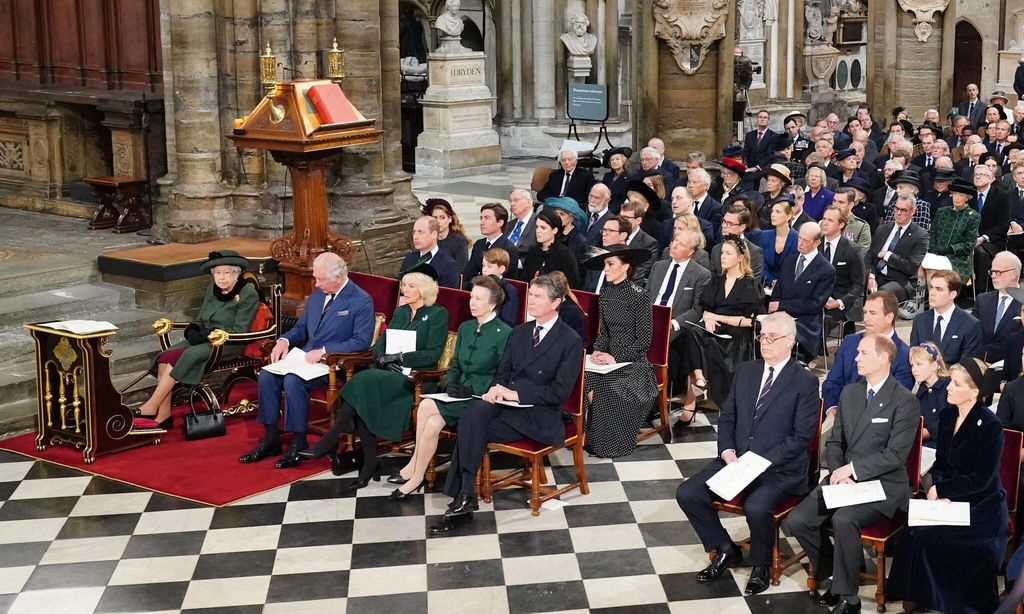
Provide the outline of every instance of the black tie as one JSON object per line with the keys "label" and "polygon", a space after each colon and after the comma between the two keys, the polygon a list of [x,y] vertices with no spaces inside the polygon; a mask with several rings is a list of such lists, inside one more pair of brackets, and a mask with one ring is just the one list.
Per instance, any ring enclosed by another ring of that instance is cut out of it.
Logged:
{"label": "black tie", "polygon": [[831,249],[831,243],[826,242],[824,253],[826,260],[831,264],[832,260]]}
{"label": "black tie", "polygon": [[765,398],[771,389],[773,382],[774,367],[770,366],[768,368],[768,376],[762,388],[756,403],[754,418],[756,420],[764,409]]}
{"label": "black tie", "polygon": [[936,319],[933,334],[933,340],[937,343],[941,342],[942,334],[942,327],[941,327],[943,319],[942,315],[938,315]]}
{"label": "black tie", "polygon": [[325,302],[322,312],[322,313],[326,313],[336,296],[336,294],[330,294]]}
{"label": "black tie", "polygon": [[676,283],[678,269],[680,265],[675,263],[669,276],[665,290],[659,300],[659,304],[665,306],[668,302],[674,290]]}
{"label": "black tie", "polygon": [[595,224],[599,217],[599,214],[595,212],[591,214],[591,218],[590,223],[588,226],[588,230]]}
{"label": "black tie", "polygon": [[539,326],[535,326],[533,337],[533,346],[536,347],[540,343],[541,339],[541,331],[543,327],[538,325]]}
{"label": "black tie", "polygon": [[866,406],[870,406],[871,403],[876,394],[874,390],[868,389],[867,393],[866,402]]}
{"label": "black tie", "polygon": [[996,146],[995,151],[996,155],[1000,155],[1001,153],[1002,147],[1002,143],[996,143]]}
{"label": "black tie", "polygon": [[560,197],[565,196],[566,191],[569,184],[571,180],[571,173],[565,173],[561,191],[559,195]]}

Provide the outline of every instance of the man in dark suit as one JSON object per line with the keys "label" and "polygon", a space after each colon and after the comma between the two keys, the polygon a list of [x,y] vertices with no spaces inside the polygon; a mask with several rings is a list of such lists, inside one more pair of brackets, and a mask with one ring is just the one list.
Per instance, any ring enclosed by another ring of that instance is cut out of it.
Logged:
{"label": "man in dark suit", "polygon": [[586,239],[589,247],[602,247],[602,230],[608,219],[612,214],[609,208],[611,193],[608,187],[603,183],[595,183],[589,193],[587,210],[588,218],[588,225],[586,229]]}
{"label": "man in dark suit", "polygon": [[981,322],[982,346],[976,355],[989,363],[996,362],[1003,359],[1003,341],[1022,329],[1021,320],[1017,318],[1022,305],[1006,292],[1007,288],[1020,288],[1021,260],[1012,252],[999,252],[992,261],[990,279],[994,290],[977,295],[971,314]]}
{"label": "man in dark suit", "polygon": [[863,250],[843,235],[850,215],[842,207],[832,205],[827,207],[822,217],[821,226],[824,238],[821,250],[824,257],[835,269],[835,282],[830,296],[825,304],[825,324],[828,330],[840,322],[855,322],[861,320],[865,286],[865,266]]}
{"label": "man in dark suit", "polygon": [[[693,214],[694,201],[689,194],[687,186],[676,186],[671,193],[671,201],[672,217],[661,222],[661,230],[658,236],[659,246],[663,249],[669,246],[674,233],[675,221],[683,214]],[[695,216],[705,239],[705,250],[710,250],[715,244],[715,229],[710,222],[699,216]]]}
{"label": "man in dark suit", "polygon": [[681,169],[676,163],[666,157],[665,152],[665,144],[663,140],[657,137],[652,137],[648,143],[648,147],[652,148],[657,151],[661,159],[659,163],[655,167],[664,175],[666,182],[666,189],[671,189],[671,186],[679,184]]}
{"label": "man in dark suit", "polygon": [[884,335],[892,339],[897,348],[897,358],[892,364],[891,375],[909,390],[913,387],[914,381],[909,362],[909,347],[899,338],[894,329],[894,323],[898,308],[898,302],[891,292],[879,291],[868,296],[865,300],[863,318],[864,333],[854,333],[846,336],[841,343],[833,364],[822,385],[823,406],[827,415],[831,415],[836,411],[842,389],[849,384],[863,380],[856,367],[856,359],[857,347],[864,335],[876,333]]}
{"label": "man in dark suit", "polygon": [[[318,255],[312,266],[316,288],[307,299],[297,323],[276,341],[270,355],[270,363],[279,362],[292,347],[304,350],[307,363],[319,363],[325,353],[361,352],[370,346],[374,330],[374,306],[368,294],[348,279],[347,263],[332,251]],[[240,457],[240,463],[255,463],[271,455],[281,454],[282,446],[278,425],[280,419],[282,390],[285,396],[284,429],[293,433],[286,453],[275,463],[275,468],[288,468],[300,464],[298,452],[309,447],[306,439],[310,391],[327,385],[328,375],[308,380],[293,374],[282,376],[261,369],[258,380],[260,404],[256,421],[264,427],[264,436],[254,449]]]}
{"label": "man in dark suit", "polygon": [[594,176],[588,169],[578,168],[578,155],[574,150],[565,149],[560,152],[559,157],[560,168],[551,173],[544,187],[537,194],[539,202],[544,202],[547,198],[565,196],[573,199],[582,207],[586,205],[590,188],[594,183]]}
{"label": "man in dark suit", "polygon": [[642,216],[641,205],[628,199],[622,206],[619,217],[627,221],[631,227],[631,231],[625,243],[628,247],[647,249],[651,254],[651,258],[644,263],[637,266],[636,272],[632,279],[641,286],[645,283],[654,261],[658,259],[659,246],[657,240],[641,229]]}
{"label": "man in dark suit", "polygon": [[962,102],[958,105],[959,114],[967,118],[971,127],[976,128],[981,124],[984,119],[986,109],[988,105],[979,98],[980,91],[977,84],[971,83],[966,88],[967,99]]}
{"label": "man in dark suit", "polygon": [[[617,215],[610,215],[602,230],[602,247],[607,250],[613,246],[620,245],[624,246],[632,231],[632,227],[630,221]],[[604,271],[585,269],[582,289],[595,294],[599,293],[604,283]]]}
{"label": "man in dark suit", "polygon": [[422,263],[429,263],[437,273],[439,285],[451,288],[459,288],[459,277],[462,272],[458,268],[454,260],[438,246],[439,226],[434,217],[422,216],[414,224],[412,238],[413,250],[407,253],[400,266],[400,271],[408,271]]}
{"label": "man in dark suit", "polygon": [[927,252],[929,237],[928,233],[912,221],[916,207],[916,201],[913,197],[900,194],[897,198],[894,208],[895,221],[880,225],[873,236],[870,252],[872,259],[872,269],[868,282],[868,291],[873,292],[878,289],[890,291],[901,301],[914,297],[918,270]]}
{"label": "man in dark suit", "polygon": [[987,273],[992,267],[992,258],[1006,247],[1006,238],[1010,223],[1010,205],[1007,191],[994,182],[994,174],[985,164],[979,164],[974,167],[973,183],[978,192],[975,201],[976,208],[981,216],[974,255],[975,279],[980,290],[988,289]]}
{"label": "man in dark suit", "polygon": [[517,251],[515,245],[509,242],[503,233],[507,220],[508,213],[500,203],[489,203],[482,206],[480,210],[480,230],[483,237],[474,243],[467,265],[463,272],[463,289],[470,290],[472,286],[471,280],[481,274],[483,263],[483,254],[490,249],[497,247],[503,249],[511,254]]}
{"label": "man in dark suit", "polygon": [[768,306],[768,312],[783,311],[796,319],[797,335],[801,356],[807,363],[820,353],[822,316],[823,307],[831,294],[835,280],[835,270],[818,250],[823,237],[821,229],[816,222],[807,222],[800,227],[798,233],[798,254],[791,255],[784,260]]}
{"label": "man in dark suit", "polygon": [[[857,350],[857,370],[866,381],[850,384],[843,389],[836,421],[828,438],[825,455],[828,477],[799,504],[784,521],[784,526],[796,539],[807,554],[818,581],[833,576],[831,586],[818,603],[833,608],[832,613],[847,614],[861,611],[858,574],[864,556],[860,534],[862,528],[895,515],[898,510],[905,509],[911,493],[905,464],[916,436],[920,413],[919,405],[914,395],[890,376],[891,364],[899,358],[894,343],[885,335],[871,334],[860,340]],[[877,502],[827,509],[823,499],[822,486],[880,480],[886,499]],[[834,546],[821,528],[829,519],[834,531]]]}
{"label": "man in dark suit", "polygon": [[742,158],[747,167],[761,167],[767,164],[767,160],[773,155],[772,143],[778,135],[768,127],[770,120],[770,113],[765,110],[759,110],[756,115],[756,127],[745,135]]}
{"label": "man in dark suit", "polygon": [[505,225],[504,236],[518,249],[509,252],[512,261],[509,267],[510,276],[515,277],[517,270],[522,268],[521,258],[536,242],[536,217],[533,197],[529,190],[515,187],[510,193],[510,208],[512,216]]}
{"label": "man in dark suit", "polygon": [[[735,204],[723,215],[722,226],[722,234],[742,237],[748,250],[753,277],[757,280],[763,279],[764,253],[760,246],[750,241],[744,236],[750,217],[750,211],[745,205]],[[712,248],[710,258],[711,269],[714,274],[721,275],[721,241]]]}
{"label": "man in dark suit", "polygon": [[911,347],[930,341],[939,346],[943,359],[947,365],[952,365],[960,362],[962,358],[974,356],[981,345],[981,324],[975,317],[955,305],[955,300],[961,293],[963,285],[958,274],[954,271],[943,270],[932,273],[928,283],[928,298],[930,309],[914,317],[910,341]]}
{"label": "man in dark suit", "polygon": [[690,180],[687,185],[687,189],[693,198],[693,212],[696,216],[709,222],[715,230],[715,242],[721,241],[721,225],[723,213],[721,203],[712,198],[708,193],[711,182],[709,173],[703,169],[698,169],[690,173]]}
{"label": "man in dark suit", "polygon": [[728,395],[721,409],[718,425],[718,456],[677,488],[677,502],[707,551],[715,553],[715,557],[707,567],[696,575],[697,582],[704,583],[717,579],[741,561],[741,552],[724,528],[711,503],[718,498],[705,483],[723,468],[749,451],[770,461],[771,465],[743,491],[743,510],[750,532],[750,563],[753,568],[744,591],[745,596],[758,594],[769,587],[768,568],[776,532],[772,514],[774,506],[786,495],[801,495],[808,490],[808,444],[818,426],[817,417],[819,401],[817,379],[790,358],[796,330],[795,322],[787,314],[777,313],[767,317],[762,324],[760,344],[763,359],[742,363],[738,368]]}
{"label": "man in dark suit", "polygon": [[[474,493],[476,475],[488,443],[513,441],[526,438],[544,445],[563,446],[566,431],[561,418],[561,409],[579,375],[583,354],[583,346],[581,337],[558,317],[558,307],[564,299],[549,276],[543,275],[531,281],[528,296],[528,312],[535,319],[514,329],[502,355],[491,388],[478,400],[473,402],[460,421],[444,491],[453,500],[441,522],[428,529],[428,535],[441,535],[469,521],[478,505]],[[516,402],[531,407],[510,407],[502,401]]]}

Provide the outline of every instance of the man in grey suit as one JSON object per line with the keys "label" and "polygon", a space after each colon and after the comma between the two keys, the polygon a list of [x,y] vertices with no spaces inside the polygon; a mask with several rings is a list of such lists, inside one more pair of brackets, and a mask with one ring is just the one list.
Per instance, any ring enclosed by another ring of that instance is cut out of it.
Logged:
{"label": "man in grey suit", "polygon": [[[722,235],[743,236],[750,218],[750,211],[743,204],[734,204],[724,213],[722,223]],[[757,244],[750,241],[744,236],[743,240],[747,246],[753,275],[756,280],[763,280],[764,253],[762,249]],[[710,262],[713,274],[722,275],[720,258],[721,252],[721,242],[712,247]]]}
{"label": "man in grey suit", "polygon": [[643,221],[643,213],[638,205],[631,201],[627,200],[622,205],[619,216],[630,224],[631,232],[626,240],[626,246],[634,248],[646,249],[651,253],[651,257],[646,263],[639,265],[633,279],[638,285],[645,285],[653,263],[658,258],[659,246],[658,241],[642,230],[640,226]]}
{"label": "man in grey suit", "polygon": [[[832,613],[848,614],[861,611],[858,576],[863,557],[860,534],[862,528],[886,518],[892,518],[899,509],[905,508],[911,492],[905,465],[918,428],[920,409],[916,397],[889,375],[891,364],[897,357],[896,346],[890,338],[880,334],[868,334],[862,338],[857,348],[857,371],[867,381],[849,384],[842,390],[835,423],[826,444],[826,467],[830,475],[794,509],[784,522],[785,529],[795,537],[808,555],[817,581],[832,575],[832,585],[818,603],[833,608]],[[885,493],[885,500],[828,510],[823,500],[822,486],[847,484],[879,480]],[[835,546],[822,531],[822,525],[830,518],[834,530]]]}

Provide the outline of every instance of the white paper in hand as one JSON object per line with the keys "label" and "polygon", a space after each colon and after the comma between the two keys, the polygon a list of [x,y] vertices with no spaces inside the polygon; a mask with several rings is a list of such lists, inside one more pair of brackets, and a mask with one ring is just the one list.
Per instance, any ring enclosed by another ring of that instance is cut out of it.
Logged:
{"label": "white paper in hand", "polygon": [[594,363],[592,359],[592,354],[587,354],[585,362],[585,371],[602,374],[606,374],[631,364],[630,362],[618,362],[606,365]]}
{"label": "white paper in hand", "polygon": [[734,498],[767,469],[771,465],[770,461],[753,452],[749,451],[738,458],[736,462],[728,464],[708,480],[706,484],[713,492],[727,501]]}
{"label": "white paper in hand", "polygon": [[292,348],[285,357],[275,363],[262,367],[263,370],[282,376],[290,374],[295,374],[307,381],[323,376],[329,375],[329,367],[325,364],[321,362],[309,364],[305,359],[306,353],[298,348]]}
{"label": "white paper in hand", "polygon": [[921,450],[920,471],[920,475],[923,476],[932,468],[936,460],[936,449],[924,446],[922,446]]}
{"label": "white paper in hand", "polygon": [[955,502],[935,501],[916,499],[910,499],[908,513],[908,526],[970,526],[970,505],[966,502]]}
{"label": "white paper in hand", "polygon": [[851,484],[827,485],[822,487],[823,498],[827,508],[831,509],[885,500],[885,493],[879,480],[870,481]]}
{"label": "white paper in hand", "polygon": [[386,340],[385,354],[391,354],[416,351],[416,331],[389,329],[385,330]]}

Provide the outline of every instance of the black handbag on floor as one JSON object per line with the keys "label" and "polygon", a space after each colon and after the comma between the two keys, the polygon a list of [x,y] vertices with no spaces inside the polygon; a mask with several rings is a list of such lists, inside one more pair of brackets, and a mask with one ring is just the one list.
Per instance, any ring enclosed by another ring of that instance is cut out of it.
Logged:
{"label": "black handbag on floor", "polygon": [[[220,410],[218,401],[205,386],[200,385],[195,387],[190,391],[189,402],[191,413],[185,415],[184,424],[184,438],[190,441],[226,435],[226,424],[224,415]],[[204,411],[197,411],[195,405],[195,397],[198,393],[208,408]]]}

